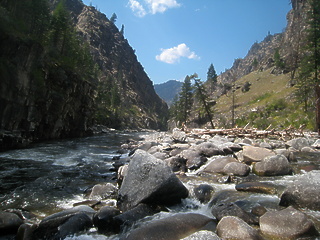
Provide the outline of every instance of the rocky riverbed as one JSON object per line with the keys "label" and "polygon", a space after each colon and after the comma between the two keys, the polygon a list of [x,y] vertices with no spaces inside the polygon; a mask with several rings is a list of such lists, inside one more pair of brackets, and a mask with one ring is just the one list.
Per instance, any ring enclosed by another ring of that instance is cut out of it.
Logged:
{"label": "rocky riverbed", "polygon": [[3,209],[0,214],[0,239],[37,239],[158,239],[272,239],[318,239],[320,228],[320,142],[314,136],[309,135],[285,141],[274,139],[253,139],[194,133],[187,133],[176,129],[171,133],[156,133],[144,135],[139,141],[128,139],[121,147],[118,158],[114,158],[114,168],[117,172],[117,182],[100,183],[85,191],[84,196],[85,200],[75,203],[73,207],[45,216],[38,216],[23,209]]}

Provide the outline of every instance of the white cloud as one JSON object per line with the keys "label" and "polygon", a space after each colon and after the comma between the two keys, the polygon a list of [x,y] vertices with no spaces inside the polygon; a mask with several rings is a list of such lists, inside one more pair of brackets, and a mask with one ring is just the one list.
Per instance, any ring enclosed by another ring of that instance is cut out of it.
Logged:
{"label": "white cloud", "polygon": [[[144,17],[146,14],[151,13],[151,14],[162,13],[171,8],[176,8],[182,6],[175,0],[144,0],[144,4],[140,2],[142,1],[140,0],[129,0],[128,4],[133,12],[134,12],[136,16],[140,17]],[[147,13],[146,8],[150,9]]]}
{"label": "white cloud", "polygon": [[129,3],[128,4],[133,12],[134,12],[135,15],[139,17],[144,17],[147,13],[143,6],[138,1],[134,0],[129,0]]}
{"label": "white cloud", "polygon": [[182,43],[175,47],[167,49],[161,49],[162,53],[161,54],[156,56],[156,60],[164,62],[169,64],[173,64],[179,62],[181,57],[185,57],[189,59],[193,59],[198,60],[201,58],[194,53],[196,52],[192,52],[189,48],[185,43]]}
{"label": "white cloud", "polygon": [[180,4],[175,0],[145,0],[145,1],[148,5],[151,10],[151,12],[152,14],[161,13],[165,12],[167,9],[172,8],[180,7]]}

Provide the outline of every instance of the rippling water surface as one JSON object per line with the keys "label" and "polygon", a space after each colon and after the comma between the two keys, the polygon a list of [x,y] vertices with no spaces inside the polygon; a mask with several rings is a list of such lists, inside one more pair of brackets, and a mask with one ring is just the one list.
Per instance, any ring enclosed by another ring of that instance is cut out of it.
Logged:
{"label": "rippling water surface", "polygon": [[26,149],[16,150],[0,153],[0,209],[15,208],[23,208],[41,215],[47,214],[72,205],[72,203],[83,200],[83,194],[87,188],[89,188],[98,183],[114,181],[115,177],[115,173],[113,170],[114,157],[126,157],[126,153],[122,155],[117,152],[122,144],[129,139],[138,139],[138,133],[110,133],[102,135],[84,138],[49,142],[34,145]]}

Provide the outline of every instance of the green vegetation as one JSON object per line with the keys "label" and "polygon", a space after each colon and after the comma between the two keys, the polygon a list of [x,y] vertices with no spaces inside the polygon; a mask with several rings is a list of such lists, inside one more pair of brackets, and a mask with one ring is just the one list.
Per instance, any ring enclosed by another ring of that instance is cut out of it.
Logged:
{"label": "green vegetation", "polygon": [[302,59],[299,71],[299,75],[296,94],[298,100],[304,103],[304,110],[308,111],[310,104],[315,105],[316,113],[316,129],[320,135],[320,77],[319,73],[320,69],[320,2],[317,0],[310,0],[310,9],[308,12],[308,23],[306,44],[304,57]]}
{"label": "green vegetation", "polygon": [[280,69],[284,69],[285,68],[285,64],[281,58],[279,51],[279,49],[276,49],[274,55],[275,66]]}
{"label": "green vegetation", "polygon": [[188,76],[186,76],[180,92],[178,96],[176,96],[170,109],[170,117],[181,124],[186,123],[191,112],[191,111],[193,104],[193,87],[191,82],[191,78]]}
{"label": "green vegetation", "polygon": [[[290,80],[290,73],[277,75],[270,74],[270,69],[265,71],[255,71],[237,80],[235,84],[239,86],[242,86],[249,82],[251,83],[250,90],[246,92],[239,89],[234,90],[235,112],[235,124],[239,127],[245,127],[248,123],[250,127],[261,129],[265,129],[267,128],[280,130],[291,126],[296,128],[305,127],[305,129],[314,130],[314,123],[313,119],[315,118],[314,112],[311,111],[305,112],[303,104],[296,101],[295,94],[295,87],[291,87],[287,84]],[[215,122],[220,124],[215,127],[231,127],[231,122],[232,118],[231,113],[231,109],[233,102],[231,91],[224,95],[222,95],[217,101],[213,118]]]}
{"label": "green vegetation", "polygon": [[207,74],[207,83],[209,83],[210,87],[210,91],[212,92],[216,89],[217,85],[217,80],[218,76],[212,63],[209,67]]}

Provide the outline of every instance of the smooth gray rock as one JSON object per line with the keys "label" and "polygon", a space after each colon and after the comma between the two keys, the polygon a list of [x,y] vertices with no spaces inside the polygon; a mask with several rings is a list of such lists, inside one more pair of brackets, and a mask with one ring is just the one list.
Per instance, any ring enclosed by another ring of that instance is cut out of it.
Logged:
{"label": "smooth gray rock", "polygon": [[231,157],[222,157],[214,160],[207,164],[201,172],[212,173],[224,173],[224,167],[229,163],[234,162],[238,162],[235,158]]}
{"label": "smooth gray rock", "polygon": [[301,151],[302,148],[306,147],[310,147],[311,145],[310,141],[306,138],[296,138],[286,142],[286,144],[287,148],[291,147],[300,151]]}
{"label": "smooth gray rock", "polygon": [[142,226],[132,231],[125,237],[120,240],[178,240],[188,236],[199,230],[212,221],[214,221],[213,219],[203,215],[194,213],[180,213],[169,217],[158,220],[153,221]]}
{"label": "smooth gray rock", "polygon": [[274,156],[275,154],[274,152],[268,149],[259,147],[248,146],[244,146],[242,156],[243,154],[243,160],[246,164],[250,164],[254,162],[258,162],[262,161],[265,157],[270,156]]}
{"label": "smooth gray rock", "polygon": [[219,222],[217,226],[217,235],[223,239],[228,239],[247,240],[258,240],[262,239],[258,231],[249,225],[244,221],[241,219],[237,217],[231,216],[227,216],[222,218]]}
{"label": "smooth gray rock", "polygon": [[255,163],[252,170],[256,175],[261,176],[276,176],[287,175],[292,173],[292,169],[290,164],[287,158],[283,155],[277,155],[275,156],[270,156],[265,158],[260,162]]}
{"label": "smooth gray rock", "polygon": [[182,198],[186,198],[189,194],[187,189],[172,171],[170,167],[163,161],[158,159],[146,152],[141,150],[137,150],[129,163],[127,175],[125,176],[120,189],[117,203],[120,210],[126,211],[136,206],[140,203],[167,205],[175,204],[180,202]]}
{"label": "smooth gray rock", "polygon": [[263,234],[273,237],[277,238],[288,239],[296,239],[300,237],[311,236],[317,236],[318,233],[314,226],[313,222],[307,218],[305,214],[297,210],[292,207],[289,207],[285,209],[280,211],[270,211],[266,213],[260,217],[260,228]]}
{"label": "smooth gray rock", "polygon": [[248,176],[250,172],[250,167],[248,165],[238,162],[231,162],[227,164],[226,164],[222,171],[225,174],[231,174],[235,176],[242,176],[240,177]]}

